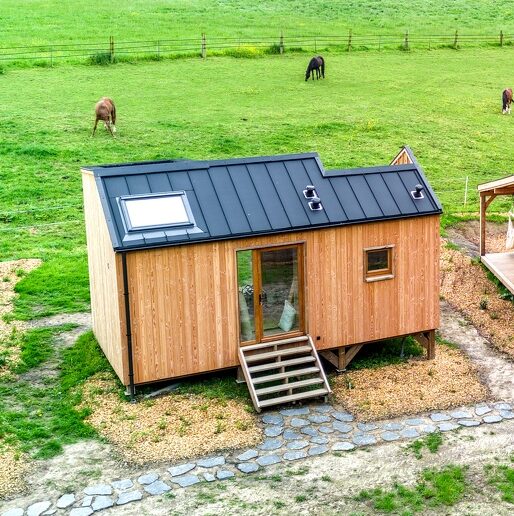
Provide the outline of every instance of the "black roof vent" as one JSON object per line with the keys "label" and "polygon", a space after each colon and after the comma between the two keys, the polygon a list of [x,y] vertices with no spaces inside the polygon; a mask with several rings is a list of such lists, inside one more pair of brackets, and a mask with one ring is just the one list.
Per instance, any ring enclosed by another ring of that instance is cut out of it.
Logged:
{"label": "black roof vent", "polygon": [[422,190],[425,188],[420,184],[417,184],[414,191],[411,191],[411,194],[414,199],[423,199],[424,197]]}
{"label": "black roof vent", "polygon": [[312,185],[307,185],[305,189],[304,191],[303,189],[303,193],[305,197],[305,198],[310,199],[317,197],[317,194],[314,186]]}
{"label": "black roof vent", "polygon": [[308,203],[311,210],[314,211],[319,211],[323,209],[320,198],[318,197],[312,197],[310,202]]}

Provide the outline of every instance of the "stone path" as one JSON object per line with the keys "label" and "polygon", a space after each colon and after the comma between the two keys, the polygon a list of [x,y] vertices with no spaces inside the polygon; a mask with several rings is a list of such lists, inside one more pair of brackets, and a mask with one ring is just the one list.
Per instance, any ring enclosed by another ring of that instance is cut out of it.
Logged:
{"label": "stone path", "polygon": [[453,410],[433,412],[422,415],[368,423],[357,423],[351,414],[326,404],[316,404],[266,413],[260,416],[266,438],[259,446],[251,449],[204,458],[189,462],[170,465],[167,469],[143,472],[137,477],[114,480],[110,483],[91,485],[80,492],[64,493],[59,497],[38,501],[27,507],[12,507],[0,516],[35,516],[57,514],[67,514],[71,516],[87,516],[111,507],[135,503],[144,498],[163,495],[174,490],[187,488],[196,484],[224,481],[240,475],[252,474],[272,465],[282,463],[287,464],[305,458],[331,453],[344,453],[359,447],[401,440],[411,440],[435,431],[444,432],[454,431],[464,427],[477,427],[498,424],[505,420],[514,420],[514,404],[502,402],[488,404],[482,403]]}
{"label": "stone path", "polygon": [[441,302],[441,320],[439,334],[445,339],[459,346],[477,366],[481,377],[488,387],[494,398],[506,400],[514,400],[514,362],[508,359],[493,349],[486,339],[482,337],[474,326],[466,320],[446,302]]}

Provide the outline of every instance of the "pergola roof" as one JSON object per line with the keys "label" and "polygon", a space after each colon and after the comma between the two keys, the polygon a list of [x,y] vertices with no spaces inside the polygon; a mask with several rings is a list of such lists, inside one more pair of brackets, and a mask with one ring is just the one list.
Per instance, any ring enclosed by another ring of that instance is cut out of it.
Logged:
{"label": "pergola roof", "polygon": [[481,194],[492,194],[499,195],[504,194],[508,195],[510,194],[514,194],[514,175],[512,175],[493,181],[487,183],[479,184],[477,188]]}

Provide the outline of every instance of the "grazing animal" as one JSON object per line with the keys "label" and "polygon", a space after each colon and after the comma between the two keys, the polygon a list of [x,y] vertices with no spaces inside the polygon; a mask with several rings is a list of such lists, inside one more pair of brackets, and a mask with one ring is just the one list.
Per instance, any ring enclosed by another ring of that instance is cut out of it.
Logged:
{"label": "grazing animal", "polygon": [[114,103],[112,99],[106,97],[102,97],[95,105],[95,114],[96,118],[92,134],[94,137],[99,120],[103,121],[104,125],[113,137],[116,130],[115,124],[116,122],[116,109]]}
{"label": "grazing animal", "polygon": [[502,113],[505,114],[510,114],[511,112],[511,105],[513,98],[513,92],[511,88],[508,88],[503,90],[502,97]]}
{"label": "grazing animal", "polygon": [[316,78],[319,79],[321,75],[325,79],[325,62],[323,56],[316,56],[311,59],[308,65],[305,76],[305,81],[307,81],[312,74],[312,80],[314,80],[314,71],[316,74]]}

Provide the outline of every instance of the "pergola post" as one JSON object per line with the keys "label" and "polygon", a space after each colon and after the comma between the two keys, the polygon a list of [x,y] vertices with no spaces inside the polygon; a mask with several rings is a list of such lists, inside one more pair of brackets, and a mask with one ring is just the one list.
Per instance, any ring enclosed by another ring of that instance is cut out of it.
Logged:
{"label": "pergola post", "polygon": [[486,198],[485,194],[481,194],[480,197],[480,256],[484,256],[486,249],[486,240],[485,242],[486,234]]}

